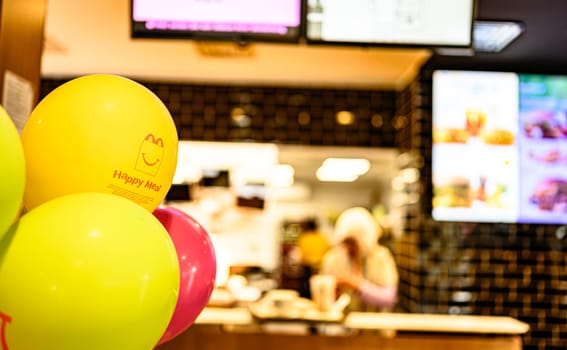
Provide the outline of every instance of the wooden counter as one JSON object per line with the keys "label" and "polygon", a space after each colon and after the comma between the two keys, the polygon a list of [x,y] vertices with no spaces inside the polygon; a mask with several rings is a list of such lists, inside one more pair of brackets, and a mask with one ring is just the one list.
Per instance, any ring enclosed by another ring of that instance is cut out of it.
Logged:
{"label": "wooden counter", "polygon": [[513,318],[500,316],[445,315],[441,314],[415,314],[393,313],[370,313],[355,312],[348,314],[343,324],[348,328],[357,329],[374,329],[404,331],[419,332],[486,334],[501,334],[518,335],[525,334],[529,329],[528,325]]}
{"label": "wooden counter", "polygon": [[341,324],[336,324],[343,332],[324,334],[313,334],[311,325],[302,322],[284,323],[279,328],[277,323],[264,324],[256,322],[246,308],[221,309],[217,308],[205,308],[194,324],[185,332],[169,342],[156,348],[156,350],[193,349],[206,350],[210,349],[235,350],[293,350],[354,349],[358,350],[395,349],[421,349],[425,350],[446,349],[471,350],[475,349],[514,350],[522,349],[522,337],[529,329],[528,325],[510,317],[440,315],[425,314],[379,313],[350,313]]}

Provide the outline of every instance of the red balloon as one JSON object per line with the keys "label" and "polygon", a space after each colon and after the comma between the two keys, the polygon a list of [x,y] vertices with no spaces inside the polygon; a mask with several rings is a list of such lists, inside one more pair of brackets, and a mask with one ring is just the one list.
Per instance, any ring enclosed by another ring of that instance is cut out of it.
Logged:
{"label": "red balloon", "polygon": [[162,344],[176,337],[188,328],[196,319],[208,302],[214,288],[216,273],[216,258],[214,249],[208,233],[196,220],[189,215],[175,208],[169,207],[159,207],[152,213],[163,225],[171,237],[177,253],[180,270],[180,288],[175,310],[169,324],[158,345]]}

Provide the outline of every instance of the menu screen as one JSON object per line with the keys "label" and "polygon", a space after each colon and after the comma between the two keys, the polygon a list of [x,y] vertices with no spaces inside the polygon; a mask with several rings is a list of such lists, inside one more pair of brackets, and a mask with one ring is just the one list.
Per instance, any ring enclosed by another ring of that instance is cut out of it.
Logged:
{"label": "menu screen", "polygon": [[433,135],[432,164],[433,186],[433,218],[437,220],[454,221],[547,223],[567,223],[567,77],[535,75],[526,75],[504,72],[436,71],[433,78]]}
{"label": "menu screen", "polygon": [[165,35],[209,38],[222,37],[227,38],[239,35],[243,38],[285,40],[298,40],[300,34],[301,12],[301,0],[157,0],[132,0],[132,27],[134,36],[165,36]]}
{"label": "menu screen", "polygon": [[471,45],[474,10],[474,0],[355,0],[346,1],[340,0],[308,0],[306,21],[307,39],[312,41],[329,42],[343,42],[365,44],[393,44],[467,47]]}
{"label": "menu screen", "polygon": [[522,177],[522,187],[520,193],[521,213],[520,220],[526,222],[561,223],[567,223],[567,77],[556,76],[520,75],[520,115],[521,140],[519,151],[521,161],[520,173]]}

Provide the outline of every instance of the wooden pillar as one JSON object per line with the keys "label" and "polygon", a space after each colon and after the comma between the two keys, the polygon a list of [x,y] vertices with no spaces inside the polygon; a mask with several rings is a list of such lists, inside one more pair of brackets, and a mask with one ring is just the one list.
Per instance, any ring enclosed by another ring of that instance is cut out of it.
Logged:
{"label": "wooden pillar", "polygon": [[[13,109],[24,110],[34,106],[38,102],[41,73],[41,61],[43,45],[45,14],[47,0],[0,0],[0,103],[6,105],[11,102]],[[5,88],[11,82],[16,83],[9,86],[7,90],[11,90],[9,95],[4,99]],[[15,90],[24,87],[23,96]],[[5,82],[6,75],[10,76],[9,81]],[[13,100],[23,97],[21,102]],[[29,103],[33,106],[25,106]]]}

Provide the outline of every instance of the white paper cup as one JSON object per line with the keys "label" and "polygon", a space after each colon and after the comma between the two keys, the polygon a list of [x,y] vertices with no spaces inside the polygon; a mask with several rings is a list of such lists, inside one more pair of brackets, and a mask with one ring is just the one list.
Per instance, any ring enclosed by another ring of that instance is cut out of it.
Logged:
{"label": "white paper cup", "polygon": [[310,286],[311,296],[314,303],[317,309],[322,312],[326,312],[330,310],[335,301],[336,297],[336,278],[331,275],[318,274],[311,277],[310,280]]}

